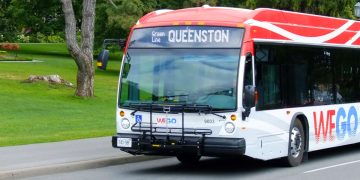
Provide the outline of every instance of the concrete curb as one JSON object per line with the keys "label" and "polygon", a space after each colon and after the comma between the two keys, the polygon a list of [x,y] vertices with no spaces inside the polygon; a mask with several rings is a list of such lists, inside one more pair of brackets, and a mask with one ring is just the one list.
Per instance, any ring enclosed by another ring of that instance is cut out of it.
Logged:
{"label": "concrete curb", "polygon": [[65,163],[34,167],[7,171],[0,171],[0,179],[15,179],[29,177],[44,175],[49,174],[68,172],[90,169],[105,167],[129,163],[139,162],[143,161],[160,159],[167,157],[161,156],[147,156],[141,155],[139,156],[119,157],[113,156],[115,157],[110,157],[91,160],[87,160],[74,162]]}

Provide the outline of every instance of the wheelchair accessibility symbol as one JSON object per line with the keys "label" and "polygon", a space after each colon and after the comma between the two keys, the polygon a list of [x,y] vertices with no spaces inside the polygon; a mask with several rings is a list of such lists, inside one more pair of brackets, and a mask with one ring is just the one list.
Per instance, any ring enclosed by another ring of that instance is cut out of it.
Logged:
{"label": "wheelchair accessibility symbol", "polygon": [[142,121],[142,115],[135,115],[135,119],[136,123],[141,123]]}

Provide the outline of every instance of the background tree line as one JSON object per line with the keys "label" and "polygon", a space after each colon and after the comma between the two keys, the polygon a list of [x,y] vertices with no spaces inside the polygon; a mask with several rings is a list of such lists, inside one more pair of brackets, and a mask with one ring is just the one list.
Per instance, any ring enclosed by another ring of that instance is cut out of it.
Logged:
{"label": "background tree line", "polygon": [[[212,6],[221,6],[247,8],[252,9],[264,7],[303,12],[315,14],[354,19],[353,10],[356,0],[261,0],[186,0],[182,1],[174,0],[97,0],[96,5],[95,38],[95,46],[99,48],[104,38],[125,38],[131,27],[140,17],[149,12],[158,9],[176,9],[200,6],[204,4],[208,4]],[[0,0],[0,42],[65,42],[64,25],[64,16],[61,7],[61,2],[58,0]],[[74,9],[78,25],[81,25],[81,18],[82,0],[73,0]]]}

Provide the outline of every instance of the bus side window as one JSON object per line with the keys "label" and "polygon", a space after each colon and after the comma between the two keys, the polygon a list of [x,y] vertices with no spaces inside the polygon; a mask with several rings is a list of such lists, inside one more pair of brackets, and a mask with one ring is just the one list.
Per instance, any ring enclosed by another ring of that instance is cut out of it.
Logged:
{"label": "bus side window", "polygon": [[278,108],[282,105],[281,90],[281,83],[280,79],[281,67],[280,56],[281,54],[274,50],[274,46],[273,48],[258,46],[256,50],[256,56],[255,54],[256,60],[256,87],[258,94],[257,110],[262,110]]}

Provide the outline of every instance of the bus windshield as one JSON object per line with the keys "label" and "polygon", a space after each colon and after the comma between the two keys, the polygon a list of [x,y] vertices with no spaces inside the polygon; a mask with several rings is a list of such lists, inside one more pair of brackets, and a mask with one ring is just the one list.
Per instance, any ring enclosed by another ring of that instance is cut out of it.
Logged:
{"label": "bus windshield", "polygon": [[[202,105],[206,105],[217,111],[232,110],[236,110],[237,94],[237,78],[239,65],[240,51],[240,44],[236,47],[225,47],[214,48],[214,46],[208,47],[202,47],[186,48],[181,45],[172,48],[160,47],[157,43],[156,47],[148,47],[148,43],[145,47],[136,47],[136,44],[145,45],[140,42],[135,42],[132,37],[130,44],[134,47],[130,46],[124,59],[123,72],[122,70],[119,98],[119,103],[120,107],[129,107],[133,103],[154,103],[169,104]],[[238,39],[242,40],[239,34]],[[186,46],[192,46],[187,43]]]}

